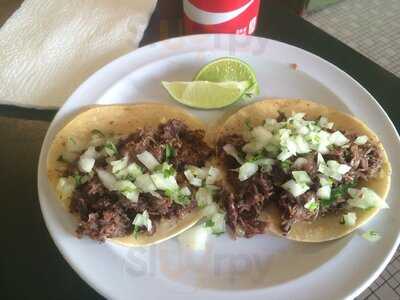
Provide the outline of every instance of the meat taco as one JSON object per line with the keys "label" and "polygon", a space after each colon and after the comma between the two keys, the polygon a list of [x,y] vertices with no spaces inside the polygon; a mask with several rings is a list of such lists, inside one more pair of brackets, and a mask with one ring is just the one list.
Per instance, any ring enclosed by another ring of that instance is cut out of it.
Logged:
{"label": "meat taco", "polygon": [[387,207],[385,200],[389,190],[391,170],[387,155],[377,136],[361,121],[352,116],[313,102],[302,100],[282,100],[261,101],[243,108],[227,119],[219,131],[217,138],[217,153],[224,170],[227,187],[222,195],[224,205],[227,215],[227,222],[234,234],[250,237],[255,234],[264,233],[267,229],[289,239],[308,242],[320,242],[339,238],[351,232],[375,216],[381,208]]}
{"label": "meat taco", "polygon": [[136,105],[118,105],[94,107],[80,113],[64,126],[56,136],[50,148],[47,162],[49,179],[62,205],[80,220],[76,232],[79,237],[86,236],[102,242],[106,239],[129,246],[143,246],[160,242],[176,235],[193,225],[202,217],[194,196],[203,179],[212,184],[216,179],[215,171],[207,164],[213,153],[205,140],[205,132],[203,124],[192,116],[176,107],[159,104],[140,104]]}

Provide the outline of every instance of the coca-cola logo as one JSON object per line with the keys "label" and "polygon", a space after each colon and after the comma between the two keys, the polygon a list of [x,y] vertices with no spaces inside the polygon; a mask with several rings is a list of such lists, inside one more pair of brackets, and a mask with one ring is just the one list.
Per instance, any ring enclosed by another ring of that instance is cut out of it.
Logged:
{"label": "coca-cola logo", "polygon": [[[183,2],[185,14],[188,18],[197,23],[205,25],[214,25],[224,23],[228,21],[232,20],[239,16],[244,12],[252,5],[255,0],[229,1],[221,1],[224,3],[224,7],[219,1],[204,1],[184,0]],[[242,5],[238,7],[234,5],[240,4]]]}

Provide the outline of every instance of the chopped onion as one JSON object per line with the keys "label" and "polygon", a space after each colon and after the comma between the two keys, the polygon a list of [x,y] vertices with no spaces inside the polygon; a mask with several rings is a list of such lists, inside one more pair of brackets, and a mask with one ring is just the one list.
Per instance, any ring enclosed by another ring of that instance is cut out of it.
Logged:
{"label": "chopped onion", "polygon": [[181,189],[180,191],[182,195],[186,196],[190,196],[191,194],[191,190],[186,186],[182,188]]}
{"label": "chopped onion", "polygon": [[352,212],[350,212],[343,215],[343,223],[347,226],[351,226],[349,227],[356,225],[356,222],[357,218],[356,213]]}
{"label": "chopped onion", "polygon": [[244,181],[251,177],[253,175],[258,171],[258,165],[254,163],[250,162],[245,162],[239,169],[239,179],[240,181]]}
{"label": "chopped onion", "polygon": [[139,227],[146,227],[146,228],[149,233],[152,229],[152,222],[146,209],[142,214],[140,213],[136,214],[136,215],[132,224]]}
{"label": "chopped onion", "polygon": [[351,207],[356,207],[361,209],[378,208],[389,208],[389,207],[385,201],[378,195],[372,190],[368,188],[364,187],[360,189],[362,190],[356,189],[351,189],[353,188],[348,189],[348,192],[352,199],[349,199],[347,203]]}
{"label": "chopped onion", "polygon": [[208,185],[213,184],[219,180],[221,176],[221,173],[219,169],[215,167],[211,166],[208,170],[208,173],[206,179],[206,184]]}
{"label": "chopped onion", "polygon": [[331,195],[331,186],[329,185],[325,185],[323,186],[317,190],[317,195],[318,199],[330,199]]}
{"label": "chopped onion", "polygon": [[92,170],[95,164],[95,160],[98,156],[98,154],[93,146],[90,146],[81,156],[78,163],[79,169],[83,172],[90,173]]}
{"label": "chopped onion", "polygon": [[297,183],[303,183],[310,184],[312,182],[311,179],[307,173],[308,172],[302,171],[293,171],[292,173],[293,177]]}
{"label": "chopped onion", "polygon": [[346,174],[351,168],[350,166],[343,164],[339,164],[337,161],[331,160],[324,164],[320,164],[318,168],[318,171],[325,175],[330,177],[338,181],[342,180],[342,175]]}
{"label": "chopped onion", "polygon": [[92,158],[81,157],[79,160],[78,164],[79,168],[82,172],[89,173],[91,172],[95,164],[95,160],[96,159]]}
{"label": "chopped onion", "polygon": [[117,180],[116,179],[112,174],[102,169],[96,169],[96,172],[100,180],[103,184],[109,191],[113,191],[116,190],[116,184]]}
{"label": "chopped onion", "polygon": [[270,172],[272,171],[272,167],[275,163],[275,160],[270,158],[263,158],[265,159],[260,159],[254,162],[261,167],[261,172],[266,173],[266,172]]}
{"label": "chopped onion", "polygon": [[122,193],[125,197],[133,202],[137,202],[139,197],[139,193],[136,187],[131,181],[127,180],[124,180],[116,182],[115,186],[118,191]]}
{"label": "chopped onion", "polygon": [[212,202],[206,206],[202,209],[202,215],[205,216],[211,216],[218,212],[219,209],[216,203],[214,202]]}
{"label": "chopped onion", "polygon": [[221,234],[225,232],[225,223],[226,225],[225,217],[225,213],[215,213],[211,218],[212,226],[210,226],[212,233],[217,235]]}
{"label": "chopped onion", "polygon": [[300,154],[309,153],[311,150],[308,144],[304,138],[302,136],[298,135],[295,139],[296,147],[296,152]]}
{"label": "chopped onion", "polygon": [[189,169],[188,169],[184,171],[184,174],[187,179],[191,185],[198,187],[201,187],[202,185],[202,179],[195,176],[191,170]]}
{"label": "chopped onion", "polygon": [[329,120],[325,117],[321,117],[319,121],[318,120],[318,125],[322,128],[332,129],[334,125],[334,123],[333,122],[329,122]]}
{"label": "chopped onion", "polygon": [[366,135],[361,135],[363,136],[359,136],[354,140],[354,144],[355,143],[359,145],[364,145],[366,142],[367,144],[368,138]]}
{"label": "chopped onion", "polygon": [[136,163],[133,163],[129,164],[126,170],[127,170],[128,175],[129,175],[134,178],[138,177],[138,176],[143,174],[141,169]]}
{"label": "chopped onion", "polygon": [[142,174],[137,177],[135,181],[135,185],[142,191],[146,193],[152,192],[156,190],[157,189],[151,178],[149,174]]}
{"label": "chopped onion", "polygon": [[112,173],[115,174],[126,168],[128,165],[128,157],[126,156],[120,160],[116,160],[111,162],[110,163],[112,167]]}
{"label": "chopped onion", "polygon": [[320,181],[320,185],[323,186],[332,186],[333,182],[332,181],[328,176],[324,175],[318,175]]}
{"label": "chopped onion", "polygon": [[293,155],[292,153],[286,150],[282,151],[277,157],[277,159],[281,161],[285,161]]}
{"label": "chopped onion", "polygon": [[200,187],[196,193],[195,198],[197,202],[197,205],[201,208],[203,208],[212,203],[213,199],[212,194],[207,188]]}
{"label": "chopped onion", "polygon": [[245,153],[254,154],[258,152],[263,149],[264,145],[261,143],[257,141],[252,141],[252,142],[245,144],[242,148],[242,149]]}
{"label": "chopped onion", "polygon": [[209,169],[205,168],[201,168],[191,165],[186,168],[191,171],[191,172],[194,176],[199,178],[203,180],[207,177]]}
{"label": "chopped onion", "polygon": [[67,177],[61,177],[59,180],[56,188],[61,199],[63,200],[71,198],[76,186],[76,183],[73,177],[71,176]]}
{"label": "chopped onion", "polygon": [[338,146],[342,146],[348,143],[350,141],[339,131],[335,131],[335,132],[331,134],[329,139],[330,143],[335,145]]}
{"label": "chopped onion", "polygon": [[309,187],[304,183],[298,183],[295,181],[291,179],[281,186],[283,188],[289,192],[295,197],[297,197],[309,190]]}
{"label": "chopped onion", "polygon": [[296,159],[293,164],[293,167],[297,169],[300,169],[308,162],[307,159],[303,158],[304,157],[300,157]]}
{"label": "chopped onion", "polygon": [[319,207],[319,202],[316,202],[314,197],[312,197],[304,206],[305,208],[311,212],[315,212]]}
{"label": "chopped onion", "polygon": [[243,160],[240,158],[238,153],[236,149],[233,145],[229,144],[227,144],[223,146],[223,150],[229,155],[235,158],[238,163],[241,164],[243,163]]}
{"label": "chopped onion", "polygon": [[150,152],[146,151],[145,151],[142,153],[137,155],[138,160],[148,169],[151,171],[159,165],[159,163],[155,157]]}
{"label": "chopped onion", "polygon": [[170,190],[174,190],[179,189],[176,179],[174,176],[165,177],[162,173],[155,173],[151,175],[150,174],[151,179],[158,190],[163,190],[161,191]]}
{"label": "chopped onion", "polygon": [[376,231],[372,230],[369,230],[363,234],[362,235],[363,238],[371,242],[376,242],[380,240],[381,238],[381,237]]}
{"label": "chopped onion", "polygon": [[263,146],[267,144],[272,137],[272,136],[271,132],[264,127],[262,126],[257,126],[252,129],[251,134],[254,139],[255,140],[260,144]]}
{"label": "chopped onion", "polygon": [[325,164],[325,161],[321,153],[318,153],[317,156],[317,164],[318,166],[322,164]]}

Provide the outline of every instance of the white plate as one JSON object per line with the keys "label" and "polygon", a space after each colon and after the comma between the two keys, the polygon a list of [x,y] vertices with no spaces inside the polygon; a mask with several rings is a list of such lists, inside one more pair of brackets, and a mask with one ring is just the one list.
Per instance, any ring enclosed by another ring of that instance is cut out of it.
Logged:
{"label": "white plate", "polygon": [[[48,183],[46,173],[46,157],[50,142],[66,118],[84,105],[114,103],[132,103],[145,100],[173,103],[160,86],[160,80],[190,80],[201,66],[215,58],[229,55],[241,58],[251,64],[255,70],[261,87],[261,96],[256,99],[271,97],[303,98],[334,106],[341,110],[348,111],[365,121],[379,136],[387,149],[393,168],[393,178],[399,178],[400,162],[399,158],[400,144],[396,131],[386,114],[370,94],[354,80],[333,65],[316,56],[298,48],[276,41],[253,37],[222,35],[201,35],[168,40],[139,49],[113,62],[99,71],[86,81],[70,98],[57,114],[48,131],[41,151],[38,174],[38,185],[41,209],[49,231],[61,253],[79,275],[101,294],[108,298],[121,299],[185,299],[190,295],[191,299],[326,299],[338,299],[356,296],[374,280],[389,261],[399,243],[400,219],[398,215],[400,205],[395,196],[400,194],[399,187],[395,180],[387,200],[392,209],[383,211],[366,226],[357,232],[340,240],[316,245],[291,242],[269,235],[234,241],[225,236],[209,239],[206,252],[196,253],[181,247],[175,239],[150,248],[130,249],[106,243],[101,244],[85,239],[79,240],[73,234],[76,225],[69,214],[61,209]],[[359,236],[361,231],[372,228],[382,234],[382,239],[377,243],[370,243]],[[224,111],[206,111],[190,110],[209,123],[215,121]],[[290,67],[293,62],[298,65],[297,71]]]}

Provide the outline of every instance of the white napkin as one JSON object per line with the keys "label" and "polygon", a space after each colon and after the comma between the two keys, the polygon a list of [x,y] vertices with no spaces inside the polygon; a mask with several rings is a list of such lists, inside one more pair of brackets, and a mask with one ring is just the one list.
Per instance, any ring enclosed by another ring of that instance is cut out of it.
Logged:
{"label": "white napkin", "polygon": [[41,108],[50,108],[59,107],[87,77],[112,60],[137,48],[157,0],[25,0],[22,5],[6,23],[0,29],[0,102],[22,106]]}

